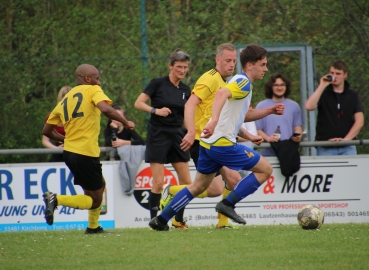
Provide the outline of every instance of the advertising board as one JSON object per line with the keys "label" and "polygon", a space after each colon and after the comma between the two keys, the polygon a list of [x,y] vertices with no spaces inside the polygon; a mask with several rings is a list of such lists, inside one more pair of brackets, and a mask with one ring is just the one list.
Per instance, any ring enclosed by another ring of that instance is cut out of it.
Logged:
{"label": "advertising board", "polygon": [[[325,223],[369,222],[369,199],[367,195],[369,184],[366,178],[366,172],[369,161],[369,156],[365,155],[358,156],[306,157],[301,157],[301,169],[291,177],[284,177],[280,172],[278,159],[274,158],[268,158],[273,167],[273,175],[257,191],[237,204],[236,212],[246,219],[248,225],[262,225],[297,224],[297,212],[304,204],[313,204],[321,208],[325,215]],[[37,164],[0,164],[0,232],[11,231],[86,229],[89,211],[83,210],[77,210],[61,206],[55,211],[54,224],[49,227],[44,221],[44,203],[41,195],[47,190],[60,194],[83,194],[83,190],[78,186],[73,186],[73,177],[68,168],[62,163],[39,163]],[[152,184],[152,175],[148,164],[142,162],[139,167],[135,179],[135,189],[133,194],[129,196],[124,193],[123,185],[119,176],[119,161],[104,161],[102,166],[107,185],[99,224],[105,228],[128,228],[147,227],[150,219],[148,208],[148,197]],[[186,208],[185,217],[189,226],[214,226],[217,222],[216,203],[222,200],[220,196],[215,198],[194,199]],[[166,165],[165,170],[164,183],[178,184],[178,177],[172,166]],[[192,161],[190,167],[191,178],[195,178],[196,171]]]}
{"label": "advertising board", "polygon": [[[47,191],[51,191],[58,194],[67,195],[83,194],[82,187],[73,185],[73,176],[67,167],[64,163],[33,163],[31,164],[6,164],[0,165],[0,231],[19,231],[42,230],[56,230],[79,229],[83,230],[87,227],[88,211],[84,210],[73,209],[68,207],[60,206],[54,211],[54,224],[50,226],[46,224],[44,217],[45,206],[43,200],[42,194]],[[114,210],[113,197],[108,194],[113,191],[113,165],[105,164],[103,167],[103,172],[107,184],[99,223],[105,228],[114,228]]]}
{"label": "advertising board", "polygon": [[[274,158],[268,158],[273,167],[273,175],[257,191],[237,204],[236,211],[251,225],[297,224],[297,214],[299,209],[306,204],[313,204],[321,208],[325,214],[325,223],[369,222],[369,199],[366,194],[369,189],[369,184],[366,178],[366,167],[369,162],[369,156],[361,156],[337,157],[301,157],[301,169],[291,177],[284,177],[280,172],[278,159]],[[145,206],[152,179],[150,174],[145,174],[148,164],[142,163],[137,174],[135,196],[119,196],[122,218],[116,219],[116,227],[147,227],[150,219],[149,212]],[[214,198],[195,199],[186,207],[185,217],[190,226],[208,226],[217,224],[217,214],[215,210],[215,204],[221,200],[221,196]],[[195,178],[196,171],[192,163],[190,167],[192,179]],[[167,170],[177,177],[176,173],[171,166],[166,166]],[[146,185],[142,185],[142,178],[146,178]]]}

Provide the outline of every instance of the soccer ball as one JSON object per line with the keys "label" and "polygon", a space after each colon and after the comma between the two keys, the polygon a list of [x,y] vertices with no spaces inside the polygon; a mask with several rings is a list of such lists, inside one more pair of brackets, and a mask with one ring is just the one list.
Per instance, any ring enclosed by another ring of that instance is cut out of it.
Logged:
{"label": "soccer ball", "polygon": [[322,210],[314,205],[309,204],[304,206],[299,210],[297,218],[299,224],[303,229],[308,230],[313,230],[321,228],[324,222],[324,214]]}

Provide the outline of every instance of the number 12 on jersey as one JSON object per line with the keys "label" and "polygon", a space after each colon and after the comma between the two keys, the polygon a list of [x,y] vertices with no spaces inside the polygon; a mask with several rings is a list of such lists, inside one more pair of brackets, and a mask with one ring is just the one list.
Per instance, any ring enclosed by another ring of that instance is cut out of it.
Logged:
{"label": "number 12 on jersey", "polygon": [[[83,112],[78,112],[83,100],[83,96],[82,93],[75,93],[73,96],[73,98],[77,98],[77,102],[75,106],[71,116],[73,118],[77,118],[85,116]],[[61,104],[63,105],[64,118],[65,122],[68,122],[69,120],[68,107],[68,96],[66,99],[65,97]]]}

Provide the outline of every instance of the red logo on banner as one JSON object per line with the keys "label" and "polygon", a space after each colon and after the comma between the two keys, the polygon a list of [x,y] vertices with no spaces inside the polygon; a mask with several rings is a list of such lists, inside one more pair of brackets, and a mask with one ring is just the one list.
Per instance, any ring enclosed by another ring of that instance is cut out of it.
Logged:
{"label": "red logo on banner", "polygon": [[[149,203],[148,199],[149,199],[150,190],[152,189],[152,185],[153,179],[151,169],[150,167],[147,167],[137,173],[135,181],[135,189],[133,193],[134,196],[136,200],[143,208],[148,209],[149,209]],[[169,183],[174,185],[178,185],[178,181],[174,174],[169,170],[165,168],[164,169],[164,185],[168,184]]]}
{"label": "red logo on banner", "polygon": [[274,191],[275,185],[273,184],[274,180],[274,176],[270,176],[270,178],[268,179],[263,191],[264,191],[264,195],[265,194],[271,193],[274,194]]}
{"label": "red logo on banner", "polygon": [[[139,172],[136,176],[135,185],[135,189],[151,189],[152,187],[152,183],[153,179],[151,169],[152,168],[148,167]],[[178,182],[176,178],[173,173],[169,170],[165,168],[164,169],[164,185],[170,183],[174,185],[178,185]]]}

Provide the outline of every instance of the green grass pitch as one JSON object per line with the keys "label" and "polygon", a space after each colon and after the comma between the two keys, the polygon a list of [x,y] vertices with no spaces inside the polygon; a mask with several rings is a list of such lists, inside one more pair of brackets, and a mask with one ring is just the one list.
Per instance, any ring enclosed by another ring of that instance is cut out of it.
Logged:
{"label": "green grass pitch", "polygon": [[142,269],[282,269],[369,269],[369,224],[324,224],[320,230],[306,231],[302,229],[297,225],[241,226],[237,229],[229,229],[219,230],[212,227],[193,227],[186,231],[175,229],[165,232],[150,231],[149,228],[142,229],[112,229],[113,234],[85,235],[83,231],[72,230],[68,231],[10,232],[0,234],[0,269]]}

